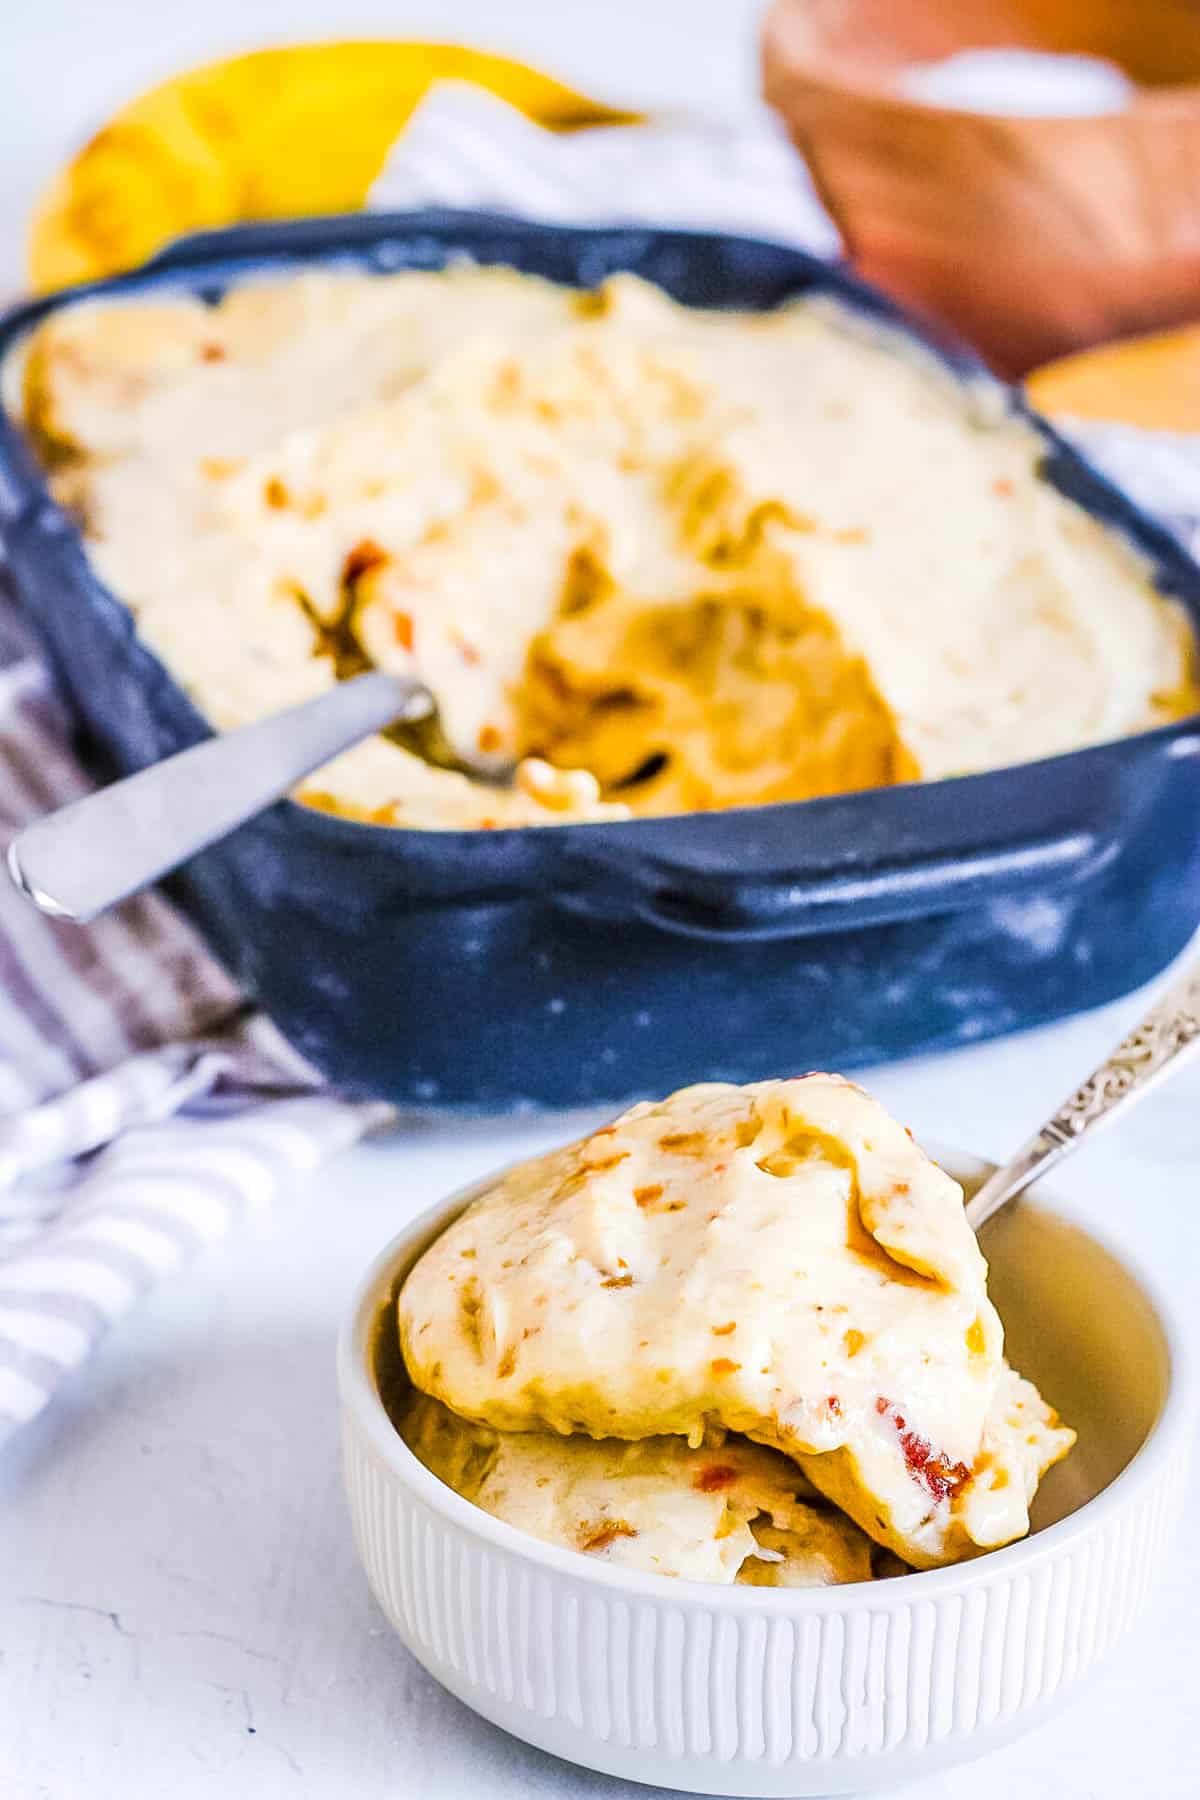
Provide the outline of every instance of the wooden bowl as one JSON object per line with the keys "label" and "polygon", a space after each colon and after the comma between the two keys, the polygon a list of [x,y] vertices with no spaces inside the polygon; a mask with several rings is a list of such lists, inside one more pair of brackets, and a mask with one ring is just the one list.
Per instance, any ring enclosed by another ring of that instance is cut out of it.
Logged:
{"label": "wooden bowl", "polygon": [[[1200,318],[1200,8],[1190,0],[1156,0],[1146,7],[1119,0],[890,0],[775,0],[766,17],[763,42],[764,89],[801,151],[859,269],[901,300],[949,323],[1007,376],[1096,342]],[[956,110],[905,98],[897,84],[905,70],[969,47],[1017,47],[1106,57],[1138,84],[1125,110],[1080,117],[1013,117]]]}

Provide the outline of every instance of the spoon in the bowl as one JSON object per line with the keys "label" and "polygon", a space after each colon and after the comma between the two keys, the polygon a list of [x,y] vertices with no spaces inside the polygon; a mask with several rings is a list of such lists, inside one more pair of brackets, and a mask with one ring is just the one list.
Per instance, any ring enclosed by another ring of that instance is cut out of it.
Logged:
{"label": "spoon in the bowl", "polygon": [[1141,1022],[1129,1032],[1018,1151],[982,1183],[966,1205],[967,1218],[977,1231],[990,1217],[1078,1147],[1084,1138],[1137,1104],[1156,1085],[1200,1050],[1200,963],[1192,961],[1168,987]]}
{"label": "spoon in the bowl", "polygon": [[163,876],[285,795],[316,768],[380,730],[425,760],[494,784],[506,781],[509,773],[493,763],[473,765],[458,757],[442,732],[435,695],[421,682],[375,670],[344,681],[317,699],[194,746],[44,817],[14,838],[8,852],[9,869],[18,887],[46,914],[84,924]]}

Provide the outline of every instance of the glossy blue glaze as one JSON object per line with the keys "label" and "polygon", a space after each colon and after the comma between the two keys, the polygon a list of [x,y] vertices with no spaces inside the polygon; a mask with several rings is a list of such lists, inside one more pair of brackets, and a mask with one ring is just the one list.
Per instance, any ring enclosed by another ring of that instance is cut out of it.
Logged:
{"label": "glossy blue glaze", "polygon": [[[980,1039],[1101,1003],[1151,976],[1183,945],[1200,919],[1200,721],[1193,719],[1143,736],[998,773],[788,805],[629,823],[478,833],[384,831],[282,804],[194,860],[172,886],[229,968],[315,1063],[343,1087],[421,1108],[492,1111],[610,1101],[706,1078],[746,1079],[818,1066],[837,1068]],[[932,342],[884,299],[843,272],[791,249],[723,236],[644,230],[574,230],[469,214],[373,215],[232,230],[186,241],[138,273],[16,309],[0,322],[0,358],[49,310],[84,295],[186,290],[215,296],[238,279],[310,266],[437,267],[460,255],[589,286],[617,269],[634,269],[685,302],[759,308],[818,289]],[[14,419],[0,417],[0,520],[12,581],[73,702],[92,749],[108,767],[128,772],[201,738],[208,727],[136,633],[127,610],[94,578],[73,525],[50,500]],[[1161,583],[1200,622],[1200,567],[1037,419],[1047,445],[1045,476],[1148,553]],[[964,377],[982,373],[961,351],[934,346]]]}

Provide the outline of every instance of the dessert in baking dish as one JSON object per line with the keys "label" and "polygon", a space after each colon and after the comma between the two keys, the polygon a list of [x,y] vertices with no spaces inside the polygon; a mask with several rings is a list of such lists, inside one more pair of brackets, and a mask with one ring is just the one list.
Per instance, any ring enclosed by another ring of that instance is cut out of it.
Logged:
{"label": "dessert in baking dish", "polygon": [[26,359],[26,418],[61,496],[82,514],[95,567],[135,611],[141,631],[219,728],[311,696],[366,663],[419,673],[436,689],[449,736],[468,756],[521,762],[511,794],[429,767],[381,737],[336,760],[301,797],[356,818],[427,827],[510,825],[759,804],[991,768],[1134,732],[1190,710],[1195,702],[1188,631],[1133,549],[1038,478],[1042,441],[987,383],[962,383],[906,341],[823,299],[800,300],[767,315],[686,309],[629,275],[586,294],[497,268],[375,276],[329,273],[236,288],[215,307],[190,298],[73,306],[49,318]]}
{"label": "dessert in baking dish", "polygon": [[[964,1214],[961,1190],[866,1093],[838,1077],[816,1075],[743,1087],[707,1083],[631,1109],[605,1130],[505,1173],[420,1258],[399,1292],[398,1326],[405,1365],[421,1399],[403,1430],[424,1461],[468,1498],[538,1536],[607,1555],[620,1538],[620,1559],[709,1580],[741,1579],[752,1540],[782,1553],[781,1575],[814,1549],[808,1518],[815,1500],[832,1503],[842,1551],[819,1550],[832,1579],[865,1579],[865,1548],[843,1523],[913,1567],[930,1567],[966,1558],[1024,1535],[1039,1478],[1075,1441],[1034,1388],[1005,1363],[1001,1323],[986,1293],[986,1264]],[[687,1492],[709,1493],[707,1470],[730,1460],[729,1513],[718,1529],[740,1535],[723,1553],[711,1516]],[[744,1464],[746,1439],[775,1453]],[[802,1554],[785,1535],[799,1531],[808,1547]]]}

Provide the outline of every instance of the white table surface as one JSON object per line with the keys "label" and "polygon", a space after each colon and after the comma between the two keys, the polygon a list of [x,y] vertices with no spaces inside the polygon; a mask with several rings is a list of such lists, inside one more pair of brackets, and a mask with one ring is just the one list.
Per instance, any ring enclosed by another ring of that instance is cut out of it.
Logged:
{"label": "white table surface", "polygon": [[[153,1295],[44,1418],[25,1431],[0,1462],[0,1800],[338,1800],[420,1795],[426,1800],[635,1800],[640,1790],[568,1768],[483,1724],[429,1680],[388,1631],[356,1564],[340,1483],[333,1363],[334,1334],[356,1277],[374,1251],[418,1208],[484,1170],[583,1128],[577,1119],[421,1129],[354,1152]],[[177,66],[262,42],[315,35],[384,32],[470,41],[528,57],[595,91],[637,102],[733,107],[753,94],[755,0],[433,0],[212,0],[187,8],[173,0],[0,0],[0,292],[19,285],[27,208],[47,176],[114,104]],[[1063,1717],[981,1764],[909,1788],[930,1800],[1103,1800],[1194,1800],[1200,1789],[1200,1740],[1194,1706],[1200,1547],[1181,1544],[1173,1576],[1135,1636]],[[881,1096],[922,1133],[998,1153],[1014,1143],[1137,1012],[1131,1001],[1062,1028],[867,1075]],[[1194,1311],[1200,1270],[1196,1167],[1200,1117],[1200,1074],[1163,1091],[1119,1136],[1064,1177],[1063,1190],[1138,1252]]]}

